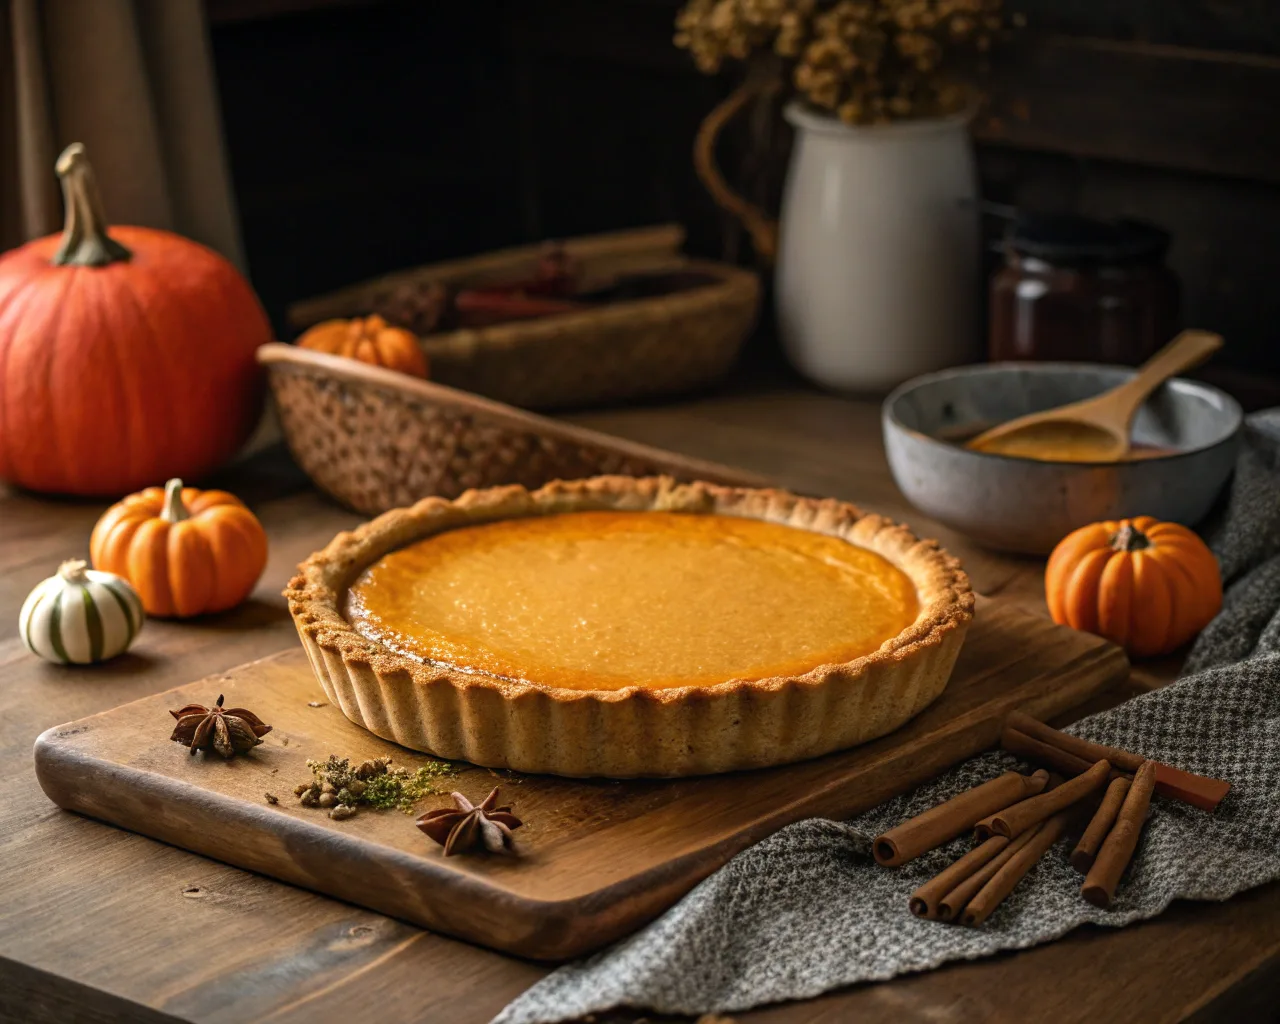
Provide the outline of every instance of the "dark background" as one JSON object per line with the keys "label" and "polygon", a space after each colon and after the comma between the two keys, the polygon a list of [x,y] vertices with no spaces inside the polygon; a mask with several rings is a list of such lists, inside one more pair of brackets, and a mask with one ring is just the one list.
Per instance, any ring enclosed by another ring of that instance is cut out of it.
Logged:
{"label": "dark background", "polygon": [[[667,221],[686,224],[691,252],[749,263],[753,257],[735,226],[713,206],[693,174],[689,156],[698,121],[732,85],[732,78],[707,79],[671,43],[675,0],[207,0],[230,155],[253,279],[278,325],[285,304],[390,270],[520,242]],[[1184,321],[1224,333],[1228,345],[1213,374],[1247,400],[1280,382],[1280,280],[1280,2],[1265,0],[1019,0],[1008,5],[1029,21],[994,73],[991,109],[976,123],[984,198],[1034,209],[1149,218],[1174,233],[1170,262],[1184,281]],[[771,332],[763,329],[750,345],[748,362],[783,374]],[[721,153],[730,177],[744,140],[729,136]]]}

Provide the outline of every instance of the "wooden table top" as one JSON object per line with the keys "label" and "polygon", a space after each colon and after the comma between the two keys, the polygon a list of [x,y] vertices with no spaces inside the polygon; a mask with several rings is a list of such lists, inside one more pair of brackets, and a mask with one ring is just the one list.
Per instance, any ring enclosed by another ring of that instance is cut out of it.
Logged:
{"label": "wooden table top", "polygon": [[[224,617],[184,624],[151,621],[132,653],[105,665],[83,669],[49,666],[26,653],[15,631],[19,607],[29,590],[64,558],[86,555],[88,532],[104,504],[45,500],[0,489],[0,623],[0,826],[0,1020],[191,1022],[346,1022],[480,1024],[549,969],[469,945],[61,811],[39,791],[32,769],[32,742],[44,729],[265,656],[297,642],[279,592],[298,561],[359,518],[319,497],[284,457],[265,455],[237,468],[222,483],[239,491],[257,510],[273,542],[268,568],[251,602]],[[1046,946],[735,1016],[742,1024],[816,1024],[820,1021],[1083,1021],[1271,1020],[1280,987],[1280,885],[1273,884],[1220,904],[1178,904],[1156,920],[1117,931],[1088,927]],[[882,454],[877,405],[788,390],[578,416],[574,420],[622,436],[754,470],[800,491],[833,495],[903,519],[961,555],[979,593],[1004,595],[1043,613],[1039,561],[983,553],[910,511],[893,484]],[[1176,660],[1135,670],[1127,695],[1164,683],[1176,672]]]}

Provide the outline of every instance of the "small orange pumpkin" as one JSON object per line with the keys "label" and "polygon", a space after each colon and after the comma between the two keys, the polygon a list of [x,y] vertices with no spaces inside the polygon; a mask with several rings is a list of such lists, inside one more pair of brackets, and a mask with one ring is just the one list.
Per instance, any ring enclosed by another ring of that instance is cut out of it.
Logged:
{"label": "small orange pumpkin", "polygon": [[301,347],[355,359],[370,364],[425,378],[428,373],[427,361],[415,334],[405,329],[389,325],[381,316],[372,315],[366,318],[329,320],[311,327],[297,339],[297,344]]}
{"label": "small orange pumpkin", "polygon": [[148,614],[159,617],[187,617],[229,609],[241,603],[253,589],[266,564],[268,546],[265,531],[253,513],[234,496],[225,491],[184,488],[180,479],[171,479],[164,489],[153,487],[128,496],[107,510],[95,526],[90,539],[90,554],[95,568],[124,577],[137,591]]}
{"label": "small orange pumpkin", "polygon": [[1221,610],[1222,586],[1217,560],[1201,539],[1186,527],[1146,517],[1095,523],[1076,530],[1061,541],[1050,556],[1045,573],[1046,599],[1055,622],[1102,636],[1125,648],[1132,655],[1146,657],[1169,653],[1193,638]]}

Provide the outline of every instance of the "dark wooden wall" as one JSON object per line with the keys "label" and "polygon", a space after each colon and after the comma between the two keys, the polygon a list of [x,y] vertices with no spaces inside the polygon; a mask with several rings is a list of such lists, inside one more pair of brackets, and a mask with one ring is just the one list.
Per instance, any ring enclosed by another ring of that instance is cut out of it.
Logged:
{"label": "dark wooden wall", "polygon": [[[749,259],[740,237],[701,192],[688,158],[697,122],[728,86],[697,74],[670,41],[676,0],[208,0],[232,163],[254,280],[275,317],[287,302],[397,267],[528,240],[669,220],[687,223],[695,252]],[[1224,361],[1246,377],[1280,373],[1280,286],[1274,279],[1280,254],[1280,3],[1255,0],[1018,0],[1031,25],[996,76],[992,109],[975,125],[986,197],[1045,209],[1146,217],[1167,226],[1176,236],[1171,261],[1184,280],[1186,321],[1222,331],[1229,340]],[[724,163],[732,167],[739,139],[728,138]]]}

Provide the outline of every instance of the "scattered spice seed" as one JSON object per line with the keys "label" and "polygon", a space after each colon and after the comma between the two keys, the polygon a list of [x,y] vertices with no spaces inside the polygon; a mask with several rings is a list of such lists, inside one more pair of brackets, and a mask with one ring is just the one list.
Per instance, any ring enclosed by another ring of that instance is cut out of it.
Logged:
{"label": "scattered spice seed", "polygon": [[279,805],[279,798],[275,795],[267,791],[264,795],[268,804],[273,805]]}
{"label": "scattered spice seed", "polygon": [[329,808],[335,820],[343,820],[354,815],[361,805],[381,809],[397,808],[410,814],[415,804],[426,795],[440,792],[435,787],[435,781],[455,773],[455,769],[447,762],[433,761],[412,772],[391,764],[391,758],[368,759],[353,768],[349,759],[331,756],[325,761],[308,760],[313,777],[310,782],[299,784],[294,791],[303,806]]}
{"label": "scattered spice seed", "polygon": [[312,708],[317,708],[327,706],[327,702],[321,701],[309,701],[308,706]]}

